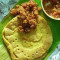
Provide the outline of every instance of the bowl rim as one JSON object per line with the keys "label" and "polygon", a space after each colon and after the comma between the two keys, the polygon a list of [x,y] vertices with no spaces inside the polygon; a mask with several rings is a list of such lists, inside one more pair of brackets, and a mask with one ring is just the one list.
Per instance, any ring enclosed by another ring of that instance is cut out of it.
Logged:
{"label": "bowl rim", "polygon": [[42,9],[47,16],[52,19],[56,20],[60,20],[60,18],[55,18],[49,15],[45,10],[43,4],[43,0],[41,0],[41,3]]}

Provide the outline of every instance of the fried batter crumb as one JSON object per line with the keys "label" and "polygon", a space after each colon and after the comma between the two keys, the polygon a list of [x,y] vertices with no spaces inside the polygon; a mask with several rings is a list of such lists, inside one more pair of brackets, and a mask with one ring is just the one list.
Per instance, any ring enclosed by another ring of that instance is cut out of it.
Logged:
{"label": "fried batter crumb", "polygon": [[28,1],[30,2],[26,2],[20,5],[16,5],[16,8],[12,9],[11,10],[11,14],[15,16],[17,16],[18,20],[20,21],[18,31],[19,29],[19,32],[25,31],[23,32],[29,33],[31,29],[35,29],[37,25],[38,12],[42,9],[36,5],[38,4],[36,3],[32,0]]}

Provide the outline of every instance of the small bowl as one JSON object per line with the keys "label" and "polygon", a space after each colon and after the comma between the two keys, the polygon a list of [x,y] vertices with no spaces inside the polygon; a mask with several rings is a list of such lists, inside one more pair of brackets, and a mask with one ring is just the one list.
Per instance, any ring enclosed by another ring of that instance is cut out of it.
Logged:
{"label": "small bowl", "polygon": [[42,8],[45,14],[50,18],[56,20],[60,20],[60,18],[55,18],[49,15],[45,10],[43,4],[43,0],[41,0],[41,2]]}

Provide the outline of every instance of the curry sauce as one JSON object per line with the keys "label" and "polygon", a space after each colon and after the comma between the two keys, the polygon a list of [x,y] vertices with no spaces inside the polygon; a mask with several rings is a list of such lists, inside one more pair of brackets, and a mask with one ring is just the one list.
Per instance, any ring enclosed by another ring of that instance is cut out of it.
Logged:
{"label": "curry sauce", "polygon": [[60,0],[43,0],[43,5],[45,10],[49,15],[54,17],[55,18],[60,18]]}

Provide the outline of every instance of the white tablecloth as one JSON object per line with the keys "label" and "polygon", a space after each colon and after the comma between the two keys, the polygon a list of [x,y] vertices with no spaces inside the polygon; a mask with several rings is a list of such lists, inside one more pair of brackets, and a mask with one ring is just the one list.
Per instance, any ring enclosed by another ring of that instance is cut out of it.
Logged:
{"label": "white tablecloth", "polygon": [[0,23],[3,18],[4,17],[8,14],[9,10],[15,5],[18,0],[0,0]]}

